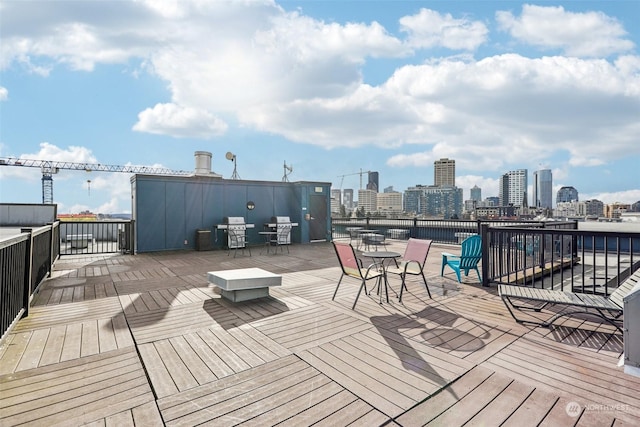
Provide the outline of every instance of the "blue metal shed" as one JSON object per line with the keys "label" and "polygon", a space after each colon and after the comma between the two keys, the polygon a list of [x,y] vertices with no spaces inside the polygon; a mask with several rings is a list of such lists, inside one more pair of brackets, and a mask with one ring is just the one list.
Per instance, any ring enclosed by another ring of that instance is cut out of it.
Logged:
{"label": "blue metal shed", "polygon": [[[228,180],[215,175],[163,176],[137,174],[131,178],[132,192],[132,217],[135,222],[135,245],[137,252],[195,249],[196,233],[200,230],[210,230],[213,248],[222,248],[225,240],[215,226],[223,223],[225,217],[244,217],[247,224],[255,224],[255,228],[247,230],[249,244],[260,244],[261,238],[257,233],[275,216],[287,216],[299,226],[293,228],[291,237],[292,243],[308,243],[312,241],[326,241],[331,239],[330,198],[330,182],[291,182]],[[247,209],[248,202],[253,202],[254,210]]]}

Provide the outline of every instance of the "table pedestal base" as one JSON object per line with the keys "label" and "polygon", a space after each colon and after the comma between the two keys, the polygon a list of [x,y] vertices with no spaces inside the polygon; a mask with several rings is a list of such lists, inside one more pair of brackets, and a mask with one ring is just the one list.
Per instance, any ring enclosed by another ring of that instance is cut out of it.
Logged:
{"label": "table pedestal base", "polygon": [[269,296],[269,287],[262,287],[264,288],[245,289],[228,291],[221,288],[221,293],[222,297],[233,302],[240,302]]}

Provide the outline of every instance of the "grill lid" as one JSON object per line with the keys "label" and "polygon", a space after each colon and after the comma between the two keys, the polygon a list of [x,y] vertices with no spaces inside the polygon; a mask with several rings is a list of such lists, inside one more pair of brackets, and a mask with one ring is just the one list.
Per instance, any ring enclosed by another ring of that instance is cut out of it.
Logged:
{"label": "grill lid", "polygon": [[291,223],[290,217],[288,216],[275,216],[271,218],[271,222],[273,223],[277,223],[281,224],[286,223]]}
{"label": "grill lid", "polygon": [[244,225],[245,223],[244,217],[224,217],[223,222],[224,224],[237,225]]}

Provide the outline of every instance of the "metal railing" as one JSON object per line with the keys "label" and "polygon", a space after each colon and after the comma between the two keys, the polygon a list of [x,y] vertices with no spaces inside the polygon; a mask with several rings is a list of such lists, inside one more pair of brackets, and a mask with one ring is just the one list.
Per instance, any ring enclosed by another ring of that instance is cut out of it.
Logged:
{"label": "metal railing", "polygon": [[608,295],[630,274],[640,267],[640,233],[578,230],[575,222],[548,222],[539,227],[492,227],[488,225],[481,227],[481,234],[483,241],[483,286],[492,283],[506,283],[548,289]]}
{"label": "metal railing", "polygon": [[34,228],[23,228],[18,236],[4,240],[0,242],[0,332],[2,339],[15,322],[24,316],[28,315],[30,300],[46,277],[50,275],[54,263],[58,256],[58,246],[59,222],[50,225]]}
{"label": "metal railing", "polygon": [[332,218],[333,238],[350,238],[350,228],[373,230],[388,237],[414,238],[429,239],[437,243],[458,244],[471,234],[480,234],[483,242],[482,284],[487,287],[492,283],[507,283],[542,288],[609,295],[627,276],[640,267],[640,233],[626,232],[585,231],[579,230],[577,221],[515,221],[507,220],[485,221],[367,218]]}
{"label": "metal railing", "polygon": [[[364,218],[332,218],[332,238],[350,238],[349,229],[354,228],[372,229],[381,234],[391,237],[429,239],[437,243],[458,244],[468,236],[474,234],[479,234],[481,225],[499,226],[504,225],[541,226],[541,221],[517,221],[497,220],[493,221],[479,220],[454,220],[432,219],[404,218],[392,219],[373,217]],[[407,233],[399,233],[403,229]]]}
{"label": "metal railing", "polygon": [[120,221],[65,221],[60,223],[60,255],[117,253],[118,252],[134,254],[133,241],[134,221],[124,220]]}

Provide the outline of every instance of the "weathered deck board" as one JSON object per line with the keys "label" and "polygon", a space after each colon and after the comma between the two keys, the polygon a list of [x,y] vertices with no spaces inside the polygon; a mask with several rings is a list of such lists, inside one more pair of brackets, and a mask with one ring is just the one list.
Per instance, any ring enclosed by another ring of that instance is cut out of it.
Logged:
{"label": "weathered deck board", "polygon": [[[571,397],[582,404],[589,402],[616,407],[620,406],[625,408],[617,414],[623,421],[640,422],[640,404],[638,397],[640,390],[640,379],[625,374],[616,368],[617,359],[591,351],[552,341],[547,341],[532,334],[515,342],[484,363],[484,366],[526,383],[535,384],[545,390],[556,393],[566,398]],[[545,345],[545,358],[540,358],[540,347]]]}
{"label": "weathered deck board", "polygon": [[108,353],[75,360],[6,376],[0,377],[2,385],[2,398],[0,402],[0,425],[13,425],[23,423],[40,425],[61,423],[74,424],[94,421],[108,415],[107,407],[117,408],[119,413],[149,402],[153,402],[154,398],[137,355],[133,348]]}
{"label": "weathered deck board", "polygon": [[[622,335],[612,326],[577,316],[560,319],[552,329],[515,324],[493,287],[483,288],[469,277],[462,285],[451,275],[439,277],[441,247],[434,246],[427,261],[427,280],[434,299],[428,297],[420,280],[411,278],[401,304],[397,301],[400,279],[390,277],[390,303],[381,303],[378,294],[361,295],[355,310],[350,309],[360,284],[345,280],[335,301],[330,300],[341,274],[331,244],[293,245],[290,254],[240,254],[235,258],[221,251],[102,256],[62,257],[50,279],[44,282],[27,319],[22,319],[0,344],[0,418],[0,425],[29,424],[102,425],[222,424],[368,426],[459,425],[484,425],[502,422],[506,425],[637,425],[640,421],[640,379],[623,374],[615,365],[622,350]],[[270,297],[235,304],[220,297],[218,289],[207,284],[207,270],[258,267],[283,275],[283,286],[272,289]],[[402,253],[404,242],[391,242],[390,248]],[[569,414],[566,407],[575,403],[578,412]]]}

